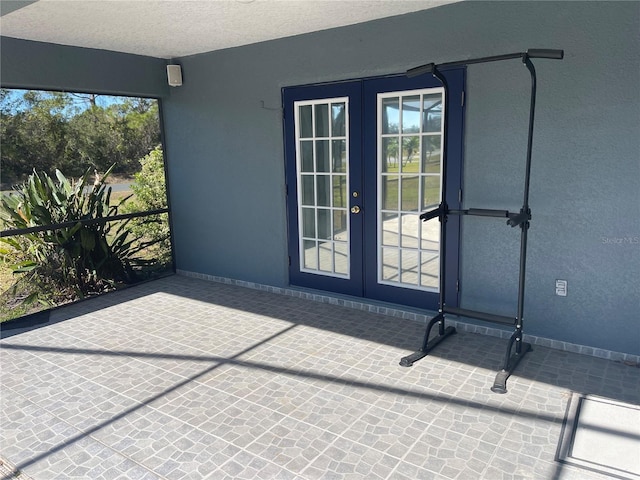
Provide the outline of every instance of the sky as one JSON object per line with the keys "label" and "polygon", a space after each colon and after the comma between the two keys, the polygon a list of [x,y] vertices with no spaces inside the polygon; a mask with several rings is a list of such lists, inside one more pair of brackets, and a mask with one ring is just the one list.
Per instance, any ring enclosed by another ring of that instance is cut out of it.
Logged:
{"label": "sky", "polygon": [[[17,89],[5,89],[10,93],[4,99],[0,100],[0,110],[5,111],[8,109],[11,113],[15,113],[19,111],[23,111],[27,108],[24,104],[16,103],[16,101],[21,100],[29,90]],[[72,96],[73,100],[73,108],[64,113],[67,115],[72,115],[75,113],[79,113],[89,108],[90,104],[89,99],[92,94],[70,92],[66,92]],[[96,94],[96,105],[103,108],[116,104],[123,103],[129,97]],[[35,90],[44,95],[50,92],[40,90]]]}

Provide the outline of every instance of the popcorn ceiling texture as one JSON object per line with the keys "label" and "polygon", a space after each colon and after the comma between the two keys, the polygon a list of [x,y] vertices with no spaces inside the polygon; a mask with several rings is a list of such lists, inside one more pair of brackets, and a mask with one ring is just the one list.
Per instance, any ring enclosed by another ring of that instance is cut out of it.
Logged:
{"label": "popcorn ceiling texture", "polygon": [[363,22],[375,19],[398,15],[452,3],[457,0],[424,0],[402,1],[393,0],[307,1],[300,0],[278,1],[253,0],[221,1],[115,1],[106,2],[86,1],[55,1],[41,0],[1,17],[0,26],[3,36],[51,43],[100,49],[164,58],[180,57]]}

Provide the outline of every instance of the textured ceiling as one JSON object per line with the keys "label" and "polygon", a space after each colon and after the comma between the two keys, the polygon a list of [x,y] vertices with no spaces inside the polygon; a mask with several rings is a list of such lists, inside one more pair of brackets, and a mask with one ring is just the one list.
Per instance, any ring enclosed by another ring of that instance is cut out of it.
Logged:
{"label": "textured ceiling", "polygon": [[151,0],[40,0],[34,1],[2,0],[3,6],[0,21],[0,31],[3,36],[60,44],[102,49],[165,58],[179,57],[337,27],[431,8],[460,0],[194,0],[190,1],[176,0],[155,1]]}

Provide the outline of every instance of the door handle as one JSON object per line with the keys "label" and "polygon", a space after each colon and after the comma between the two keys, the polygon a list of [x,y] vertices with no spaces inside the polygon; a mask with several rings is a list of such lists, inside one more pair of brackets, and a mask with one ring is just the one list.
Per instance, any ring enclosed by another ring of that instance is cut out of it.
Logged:
{"label": "door handle", "polygon": [[350,210],[352,212],[350,213],[356,214],[360,213],[361,210],[360,207],[356,205],[357,206],[352,206]]}

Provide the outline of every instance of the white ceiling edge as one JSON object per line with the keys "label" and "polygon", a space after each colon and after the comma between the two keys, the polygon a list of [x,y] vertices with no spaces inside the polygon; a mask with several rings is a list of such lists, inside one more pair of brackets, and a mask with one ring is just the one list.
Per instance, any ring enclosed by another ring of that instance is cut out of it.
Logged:
{"label": "white ceiling edge", "polygon": [[457,2],[462,0],[179,0],[39,0],[0,16],[0,31],[3,36],[50,43],[114,51],[168,59],[245,45],[384,18],[419,11]]}

